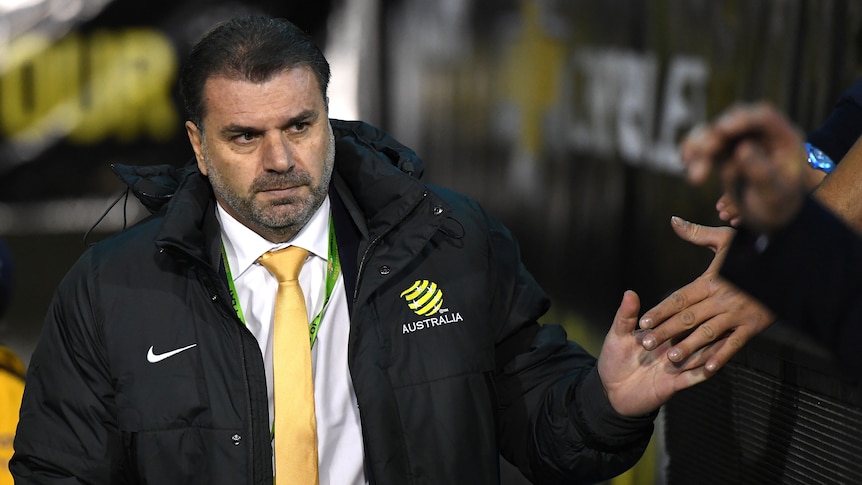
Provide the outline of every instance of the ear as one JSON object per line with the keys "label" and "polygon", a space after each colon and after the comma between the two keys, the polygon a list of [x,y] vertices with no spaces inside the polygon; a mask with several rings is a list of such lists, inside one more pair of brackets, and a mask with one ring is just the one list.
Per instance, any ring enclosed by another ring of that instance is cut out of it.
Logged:
{"label": "ear", "polygon": [[186,121],[185,126],[190,143],[194,152],[199,170],[202,174],[207,175],[206,165],[204,160],[203,143],[203,135],[197,125],[191,121]]}

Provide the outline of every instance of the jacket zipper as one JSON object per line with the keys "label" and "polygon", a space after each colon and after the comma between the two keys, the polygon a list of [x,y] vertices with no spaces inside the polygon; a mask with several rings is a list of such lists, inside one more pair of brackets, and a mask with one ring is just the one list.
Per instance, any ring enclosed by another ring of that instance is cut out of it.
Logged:
{"label": "jacket zipper", "polygon": [[255,474],[257,467],[255,463],[255,435],[254,431],[255,417],[252,411],[252,404],[251,391],[248,379],[248,363],[243,341],[243,331],[249,331],[241,322],[232,308],[227,308],[223,302],[227,301],[218,289],[219,276],[217,272],[213,272],[208,264],[178,248],[171,246],[166,246],[161,250],[175,252],[183,258],[196,262],[192,265],[198,271],[206,275],[207,282],[205,286],[209,291],[211,298],[221,300],[214,303],[236,324],[236,340],[243,368],[242,377],[245,391],[246,409],[248,409],[247,448],[248,471],[249,483],[257,483]]}
{"label": "jacket zipper", "polygon": [[[248,409],[248,422],[247,435],[243,441],[246,441],[247,451],[248,469],[249,483],[263,483],[263,477],[255,477],[258,467],[255,461],[255,447],[257,444],[255,437],[255,415],[253,408],[250,384],[248,378],[248,362],[244,344],[244,336],[243,332],[249,332],[248,328],[240,321],[232,307],[226,308],[224,295],[219,295],[217,289],[214,289],[212,293],[222,301],[217,302],[221,309],[235,323],[236,333],[236,340],[239,352],[239,356],[242,363],[242,376],[245,393],[246,409]],[[212,271],[206,269],[211,281],[214,282],[215,288],[218,288],[217,283],[219,279],[218,275],[213,275]]]}
{"label": "jacket zipper", "polygon": [[353,301],[356,302],[361,281],[363,277],[363,270],[370,254],[382,238],[407,219],[416,209],[428,195],[428,191],[424,190],[422,195],[422,199],[419,199],[401,218],[391,225],[383,232],[374,238],[365,249],[359,263],[357,271],[357,279],[354,290]]}
{"label": "jacket zipper", "polygon": [[[258,467],[255,461],[255,450],[256,442],[254,428],[255,430],[255,414],[252,410],[253,406],[252,402],[251,391],[248,378],[248,366],[247,355],[243,341],[244,337],[243,332],[248,332],[248,330],[237,317],[232,308],[228,312],[223,303],[219,302],[222,311],[226,312],[236,325],[236,340],[242,365],[243,372],[241,372],[245,393],[246,409],[248,409],[248,422],[247,435],[245,439],[247,446],[248,472],[250,483],[263,483],[255,475]],[[220,300],[225,301],[223,297]]]}
{"label": "jacket zipper", "polygon": [[[408,218],[426,198],[428,194],[427,189],[422,193],[422,198],[418,200],[410,210],[406,211],[404,216],[391,225],[383,232],[374,238],[365,249],[358,265],[356,285],[354,289],[353,302],[357,302],[358,294],[362,278],[365,265],[368,260],[371,253],[375,247],[379,244],[380,240]],[[373,472],[370,468],[370,460],[366,458],[366,467],[368,467],[366,471],[369,480],[372,485],[376,483]],[[410,470],[409,457],[404,456],[407,461],[407,468]],[[402,446],[406,448],[406,443],[402,442]],[[357,310],[354,303],[354,310]],[[365,452],[368,453],[367,447]]]}

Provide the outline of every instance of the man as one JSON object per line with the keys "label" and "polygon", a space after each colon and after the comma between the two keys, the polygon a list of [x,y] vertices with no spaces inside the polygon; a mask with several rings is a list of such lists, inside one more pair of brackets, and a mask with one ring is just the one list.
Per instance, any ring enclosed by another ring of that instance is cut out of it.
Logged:
{"label": "man", "polygon": [[[362,123],[329,120],[327,109],[328,63],[306,36],[285,20],[245,17],[218,26],[193,49],[179,80],[191,120],[185,126],[198,163],[176,173],[166,168],[116,169],[156,215],[86,251],[60,285],[31,363],[12,469],[19,483],[63,482],[72,477],[87,483],[272,483],[351,484],[373,483],[498,484],[500,453],[537,483],[592,482],[608,479],[634,465],[649,441],[656,409],[678,390],[706,379],[699,353],[681,366],[642,349],[636,330],[638,295],[627,291],[597,360],[566,338],[561,328],[536,323],[549,306],[545,295],[520,262],[517,245],[507,230],[468,198],[418,181],[423,166],[414,153],[384,133]],[[277,282],[266,263],[270,251],[285,246],[308,250],[299,277],[311,331],[316,453],[314,477],[306,481],[280,460],[302,453],[298,438],[280,432],[280,423],[299,412],[277,401],[294,383],[274,367],[284,353],[274,351]]]}

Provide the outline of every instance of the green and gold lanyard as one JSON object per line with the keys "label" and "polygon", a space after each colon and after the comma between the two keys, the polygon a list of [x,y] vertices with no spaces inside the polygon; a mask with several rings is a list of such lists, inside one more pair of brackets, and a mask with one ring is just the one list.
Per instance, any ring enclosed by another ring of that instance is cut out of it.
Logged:
{"label": "green and gold lanyard", "polygon": [[[312,320],[309,324],[310,344],[313,348],[321,322],[322,317],[330,298],[340,271],[340,264],[335,236],[334,226],[330,215],[329,229],[328,256],[326,278],[326,290],[325,297],[322,309]],[[239,320],[246,324],[238,297],[223,244],[222,245],[222,254],[233,305]]]}

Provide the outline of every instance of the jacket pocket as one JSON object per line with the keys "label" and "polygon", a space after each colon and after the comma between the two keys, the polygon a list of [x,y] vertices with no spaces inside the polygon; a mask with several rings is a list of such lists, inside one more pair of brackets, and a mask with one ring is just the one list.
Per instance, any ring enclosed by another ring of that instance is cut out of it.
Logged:
{"label": "jacket pocket", "polygon": [[127,452],[127,466],[130,483],[153,484],[235,484],[247,482],[247,446],[251,446],[250,439],[246,444],[246,440],[239,429],[217,429],[193,427],[176,429],[136,432],[126,432],[123,436]]}
{"label": "jacket pocket", "polygon": [[499,455],[496,436],[496,401],[488,372],[457,376],[395,389],[402,424],[412,477],[416,483],[464,485],[499,484]]}

